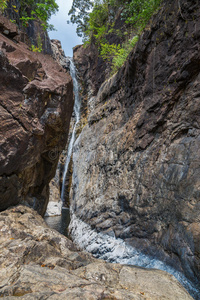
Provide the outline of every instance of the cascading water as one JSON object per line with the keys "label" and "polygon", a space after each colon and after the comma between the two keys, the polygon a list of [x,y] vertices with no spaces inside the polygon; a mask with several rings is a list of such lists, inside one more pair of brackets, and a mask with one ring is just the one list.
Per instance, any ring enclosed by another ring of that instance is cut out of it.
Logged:
{"label": "cascading water", "polygon": [[110,262],[137,266],[146,268],[150,268],[159,269],[167,272],[175,276],[178,281],[185,287],[194,298],[196,300],[200,300],[200,296],[198,287],[187,279],[183,274],[174,269],[163,262],[156,258],[149,257],[128,244],[123,240],[115,237],[113,232],[113,236],[108,235],[104,233],[98,233],[94,230],[87,224],[78,218],[76,217],[75,213],[71,210],[71,218],[69,227],[69,231],[74,243],[80,248],[85,250],[91,253],[96,257]]}
{"label": "cascading water", "polygon": [[80,119],[80,106],[79,93],[79,89],[78,82],[76,78],[76,69],[72,59],[69,59],[70,63],[70,74],[72,78],[73,82],[73,89],[75,98],[74,109],[75,118],[75,122],[71,138],[69,143],[67,155],[65,165],[63,176],[62,186],[61,193],[61,199],[63,203],[64,201],[65,185],[66,177],[69,165],[70,162],[73,149],[73,147],[76,135],[76,126],[78,123]]}

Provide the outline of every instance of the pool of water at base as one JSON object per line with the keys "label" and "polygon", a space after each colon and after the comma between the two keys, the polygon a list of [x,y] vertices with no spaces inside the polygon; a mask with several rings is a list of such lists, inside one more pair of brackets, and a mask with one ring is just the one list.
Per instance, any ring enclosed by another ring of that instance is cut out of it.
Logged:
{"label": "pool of water at base", "polygon": [[70,210],[67,208],[63,208],[65,209],[62,209],[61,215],[57,216],[45,217],[44,219],[47,225],[51,228],[56,230],[62,234],[68,237],[68,228],[70,221]]}

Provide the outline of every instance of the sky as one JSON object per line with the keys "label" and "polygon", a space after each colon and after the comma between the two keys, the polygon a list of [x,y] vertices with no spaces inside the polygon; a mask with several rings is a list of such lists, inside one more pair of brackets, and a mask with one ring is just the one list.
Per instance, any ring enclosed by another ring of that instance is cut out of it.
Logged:
{"label": "sky", "polygon": [[57,39],[61,41],[62,47],[64,51],[66,56],[70,56],[71,57],[73,56],[73,52],[72,48],[77,45],[82,44],[82,39],[76,35],[76,25],[74,24],[67,24],[67,20],[69,20],[69,18],[68,13],[71,7],[73,0],[56,0],[56,2],[59,6],[59,12],[57,12],[55,16],[54,14],[49,21],[50,24],[53,24],[57,31],[50,31],[49,33],[50,39]]}

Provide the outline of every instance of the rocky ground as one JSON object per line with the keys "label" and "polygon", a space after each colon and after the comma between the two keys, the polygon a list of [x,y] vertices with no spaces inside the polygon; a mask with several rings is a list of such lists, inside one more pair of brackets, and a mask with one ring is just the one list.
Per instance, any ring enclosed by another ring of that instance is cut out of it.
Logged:
{"label": "rocky ground", "polygon": [[100,260],[94,259],[91,255],[76,249],[71,241],[56,231],[49,228],[41,217],[33,209],[20,205],[0,213],[0,297],[7,299],[13,299],[17,297],[20,299],[73,299],[98,300],[103,299],[118,300],[122,299],[124,300],[133,299],[137,300],[148,299],[191,300],[193,299],[173,276],[165,272],[157,270],[147,270],[140,268],[116,264],[111,264]]}

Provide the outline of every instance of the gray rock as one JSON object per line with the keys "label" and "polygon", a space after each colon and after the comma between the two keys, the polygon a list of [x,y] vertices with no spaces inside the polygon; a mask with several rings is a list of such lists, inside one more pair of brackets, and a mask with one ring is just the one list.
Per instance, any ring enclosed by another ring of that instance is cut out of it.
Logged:
{"label": "gray rock", "polygon": [[[131,52],[125,65],[111,78],[102,84],[98,92],[89,100],[88,107],[87,125],[83,129],[75,144],[73,158],[73,188],[71,192],[72,213],[98,231],[104,232],[111,231],[118,237],[124,240],[131,245],[151,257],[156,257],[177,269],[199,285],[200,279],[200,204],[199,200],[200,192],[200,115],[199,104],[200,96],[199,92],[200,86],[199,63],[200,59],[199,44],[200,33],[198,12],[200,12],[197,2],[191,3],[186,22],[180,17],[179,1],[169,0],[154,17],[150,26],[142,35],[135,49]],[[90,63],[96,51],[91,52],[91,46],[87,49],[79,46],[75,49],[74,58],[79,72],[80,82],[89,95],[92,86],[98,87],[97,76],[101,69],[90,68]],[[181,6],[187,13],[187,4],[182,2]]]}
{"label": "gray rock", "polygon": [[13,299],[17,297],[20,299],[67,299],[71,300],[78,299],[92,300],[103,299],[116,299],[120,300],[135,299],[166,299],[173,300],[177,299],[186,300],[193,299],[177,281],[174,277],[162,271],[154,270],[146,270],[139,268],[107,263],[103,261],[95,259],[89,254],[77,250],[73,245],[71,241],[54,230],[48,228],[43,219],[34,210],[24,206],[18,206],[0,213],[0,292],[0,297],[7,299]]}

